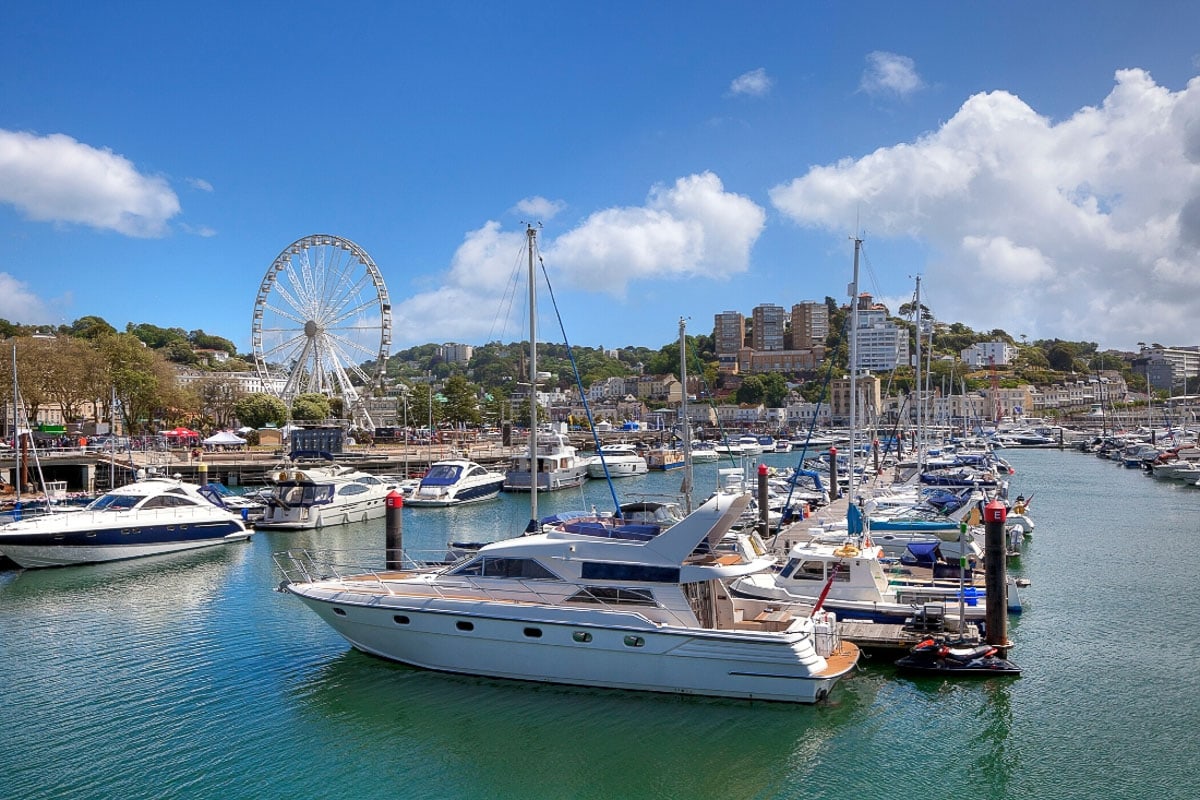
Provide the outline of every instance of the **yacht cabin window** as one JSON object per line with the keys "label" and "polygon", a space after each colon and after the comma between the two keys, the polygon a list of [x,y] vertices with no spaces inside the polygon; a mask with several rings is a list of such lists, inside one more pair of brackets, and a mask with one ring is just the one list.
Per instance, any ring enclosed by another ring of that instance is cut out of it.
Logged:
{"label": "yacht cabin window", "polygon": [[454,575],[512,579],[559,580],[558,576],[533,559],[513,558],[483,556],[472,560],[450,573]]}
{"label": "yacht cabin window", "polygon": [[653,593],[650,589],[619,587],[595,586],[589,586],[567,598],[566,602],[585,603],[635,605],[645,605],[652,606],[656,605]]}

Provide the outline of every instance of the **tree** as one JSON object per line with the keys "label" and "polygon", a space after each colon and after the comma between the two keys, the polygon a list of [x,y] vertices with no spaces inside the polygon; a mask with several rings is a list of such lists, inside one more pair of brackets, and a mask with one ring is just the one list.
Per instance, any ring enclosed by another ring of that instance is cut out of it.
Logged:
{"label": "tree", "polygon": [[331,407],[329,398],[322,394],[316,393],[306,393],[297,396],[292,404],[291,415],[294,420],[309,421],[323,421],[331,416]]}
{"label": "tree", "polygon": [[280,399],[272,395],[261,393],[254,393],[241,396],[234,402],[233,409],[237,419],[244,425],[256,428],[261,428],[270,425],[283,426],[288,418],[288,410],[286,404]]}
{"label": "tree", "polygon": [[66,333],[70,336],[83,339],[94,340],[102,336],[113,335],[117,333],[116,329],[101,317],[90,315],[79,318],[67,328]]}
{"label": "tree", "polygon": [[480,422],[481,416],[477,399],[478,394],[477,387],[470,383],[462,375],[454,375],[447,379],[442,392],[446,399],[444,410],[446,419],[453,423],[476,424]]}
{"label": "tree", "polygon": [[154,409],[160,405],[159,389],[174,383],[174,372],[160,355],[148,348],[134,335],[128,333],[102,337],[97,340],[97,346],[108,366],[108,370],[125,423],[127,432],[135,430],[144,422],[149,422]]}
{"label": "tree", "polygon": [[736,399],[738,403],[756,405],[764,401],[766,393],[763,376],[755,374],[746,377],[736,392]]}
{"label": "tree", "polygon": [[1051,368],[1060,371],[1071,371],[1074,369],[1077,352],[1076,348],[1070,343],[1061,341],[1056,341],[1050,348],[1046,355]]}
{"label": "tree", "polygon": [[201,410],[212,419],[215,426],[222,429],[229,427],[237,416],[236,405],[243,393],[239,383],[219,373],[215,373],[200,380],[196,385],[196,392]]}

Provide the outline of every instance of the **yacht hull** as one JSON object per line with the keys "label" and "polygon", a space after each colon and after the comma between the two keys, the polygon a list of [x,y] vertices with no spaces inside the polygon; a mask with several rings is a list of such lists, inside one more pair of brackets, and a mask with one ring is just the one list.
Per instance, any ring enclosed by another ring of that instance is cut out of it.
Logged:
{"label": "yacht hull", "polygon": [[119,528],[88,527],[70,531],[62,530],[0,536],[0,552],[24,568],[40,568],[112,561],[169,553],[217,545],[249,538],[252,534],[238,521],[193,522],[182,518],[170,524],[142,525]]}
{"label": "yacht hull", "polygon": [[837,669],[813,653],[809,632],[785,636],[726,631],[702,631],[654,625],[635,613],[623,614],[621,624],[614,624],[611,611],[571,610],[558,620],[546,620],[545,609],[507,605],[502,609],[489,609],[488,601],[432,598],[417,601],[370,592],[358,595],[342,583],[290,584],[286,587],[357,649],[380,657],[430,670],[497,678],[602,688],[814,704],[825,697],[853,663]]}

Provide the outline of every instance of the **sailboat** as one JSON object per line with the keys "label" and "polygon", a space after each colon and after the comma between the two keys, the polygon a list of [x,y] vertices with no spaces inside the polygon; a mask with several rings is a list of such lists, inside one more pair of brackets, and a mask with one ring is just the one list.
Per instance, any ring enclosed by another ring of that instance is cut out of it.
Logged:
{"label": "sailboat", "polygon": [[528,257],[529,327],[529,401],[530,415],[528,452],[513,457],[510,467],[506,472],[502,488],[506,491],[529,491],[531,496],[531,510],[530,531],[535,530],[537,522],[537,495],[539,491],[554,491],[578,486],[588,479],[587,467],[590,460],[581,456],[571,444],[562,427],[543,432],[539,431],[536,394],[539,381],[549,376],[549,373],[539,373],[537,366],[537,298],[534,259],[536,230],[531,225],[527,229]]}

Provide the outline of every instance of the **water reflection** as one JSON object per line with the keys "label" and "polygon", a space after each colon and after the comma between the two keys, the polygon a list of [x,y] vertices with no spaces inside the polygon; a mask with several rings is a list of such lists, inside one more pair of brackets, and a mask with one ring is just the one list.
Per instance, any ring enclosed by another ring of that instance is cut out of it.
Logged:
{"label": "water reflection", "polygon": [[350,739],[340,754],[379,767],[383,757],[397,775],[456,796],[455,786],[495,786],[499,796],[624,797],[708,797],[715,785],[731,798],[775,795],[792,770],[811,770],[845,731],[845,721],[862,715],[878,685],[863,675],[839,685],[831,704],[814,706],[718,700],[534,684],[431,673],[348,651],[327,662],[291,689],[314,735],[324,740]]}

